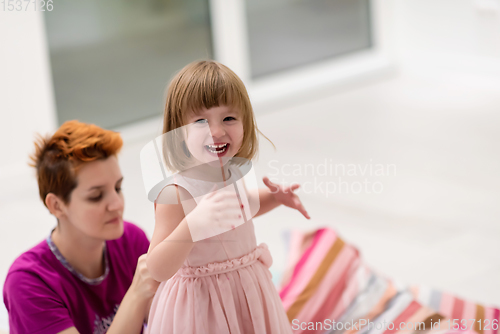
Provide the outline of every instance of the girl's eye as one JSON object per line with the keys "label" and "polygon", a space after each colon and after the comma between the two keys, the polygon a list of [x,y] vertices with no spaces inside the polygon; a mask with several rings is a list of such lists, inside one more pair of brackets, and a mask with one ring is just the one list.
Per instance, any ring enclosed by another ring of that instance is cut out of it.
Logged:
{"label": "girl's eye", "polygon": [[121,191],[121,187],[117,187],[119,188],[116,188],[117,193],[120,193]]}
{"label": "girl's eye", "polygon": [[[195,122],[195,123],[202,124],[207,122],[207,120],[205,119],[200,119],[196,121]],[[233,121],[231,120],[235,120],[237,119],[231,116],[228,117],[227,117],[223,120]]]}

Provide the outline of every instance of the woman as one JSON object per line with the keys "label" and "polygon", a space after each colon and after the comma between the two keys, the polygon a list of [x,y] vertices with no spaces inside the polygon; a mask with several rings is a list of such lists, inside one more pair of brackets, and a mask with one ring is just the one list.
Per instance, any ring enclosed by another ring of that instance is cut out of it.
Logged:
{"label": "woman", "polygon": [[144,232],[138,227],[122,220],[124,201],[120,187],[123,179],[116,157],[123,143],[118,133],[75,121],[68,121],[61,126],[51,138],[42,139],[37,143],[32,166],[36,168],[41,201],[57,219],[57,225],[43,241],[17,258],[9,270],[4,286],[4,299],[9,315],[10,333],[50,334],[59,333],[69,334],[84,333],[141,333],[149,312],[150,305],[159,283],[152,279],[147,269],[145,260],[149,242]]}

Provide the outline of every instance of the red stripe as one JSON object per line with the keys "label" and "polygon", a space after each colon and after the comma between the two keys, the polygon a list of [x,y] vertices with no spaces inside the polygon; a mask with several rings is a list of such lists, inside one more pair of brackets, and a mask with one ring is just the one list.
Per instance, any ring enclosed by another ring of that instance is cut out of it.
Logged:
{"label": "red stripe", "polygon": [[388,329],[387,330],[383,332],[383,334],[387,334],[394,333],[398,331],[400,327],[400,325],[402,329],[407,328],[401,324],[409,318],[422,307],[418,302],[414,301],[412,301],[406,309],[393,321],[394,325],[394,327],[392,330]]}
{"label": "red stripe", "polygon": [[307,261],[309,257],[319,240],[321,236],[326,229],[327,228],[323,228],[318,230],[317,230],[312,243],[310,247],[305,251],[301,258],[297,263],[294,269],[292,276],[289,281],[287,285],[281,290],[279,294],[281,299],[285,298],[291,286],[293,286],[294,282],[303,266]]}
{"label": "red stripe", "polygon": [[[500,317],[500,310],[498,309],[494,309],[494,314],[493,319],[491,319],[492,322],[490,322],[490,328],[492,328],[492,325],[495,324],[499,325],[499,323],[498,321]],[[498,333],[500,328],[496,329],[498,330],[493,330],[494,333]],[[493,323],[493,321],[494,319],[498,320]]]}
{"label": "red stripe", "polygon": [[328,297],[324,302],[319,311],[313,318],[311,321],[315,323],[318,321],[320,322],[332,316],[332,314],[328,314],[335,310],[339,302],[342,302],[341,298],[342,294],[347,286],[347,280],[349,276],[350,271],[348,266],[336,284],[335,283],[330,291],[326,293]]}
{"label": "red stripe", "polygon": [[455,297],[455,301],[452,314],[452,322],[454,318],[455,319],[459,319],[458,321],[459,323],[463,316],[464,302],[462,299],[456,298]]}

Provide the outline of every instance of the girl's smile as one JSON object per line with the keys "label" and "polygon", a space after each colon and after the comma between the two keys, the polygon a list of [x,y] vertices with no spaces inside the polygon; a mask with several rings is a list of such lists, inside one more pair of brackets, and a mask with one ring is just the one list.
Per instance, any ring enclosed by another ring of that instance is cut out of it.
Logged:
{"label": "girl's smile", "polygon": [[230,144],[228,143],[217,143],[214,145],[205,145],[206,150],[212,155],[215,157],[221,157],[225,155],[229,148]]}

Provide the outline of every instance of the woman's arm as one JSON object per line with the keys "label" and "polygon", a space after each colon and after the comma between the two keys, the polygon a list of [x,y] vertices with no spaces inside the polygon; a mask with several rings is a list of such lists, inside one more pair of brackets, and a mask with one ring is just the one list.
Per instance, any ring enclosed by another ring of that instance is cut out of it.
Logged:
{"label": "woman's arm", "polygon": [[[110,327],[109,328],[106,333],[109,334],[138,334],[142,332],[144,321],[144,315],[146,311],[146,306],[150,305],[149,301],[144,302],[144,297],[135,295],[130,289],[124,297]],[[78,330],[74,327],[71,327],[57,334],[79,334]]]}
{"label": "woman's arm", "polygon": [[[148,300],[144,301],[144,296],[138,296],[129,289],[123,299],[110,327],[107,331],[107,334],[140,334],[143,328],[145,309],[149,304]],[[74,327],[71,327],[57,334],[79,334],[78,330]]]}
{"label": "woman's arm", "polygon": [[[146,257],[143,254],[139,259],[135,275],[131,285],[121,302],[117,312],[114,317],[110,327],[109,327],[106,334],[137,334],[141,333],[145,319],[145,315],[149,314],[149,309],[155,289],[155,285],[154,282],[152,287],[147,282],[149,275],[143,271],[147,271],[145,264]],[[58,333],[61,334],[80,334],[74,326]]]}
{"label": "woman's arm", "polygon": [[[187,223],[186,216],[196,205],[193,198],[184,188],[176,186],[166,186],[160,195],[156,205],[155,214],[155,227],[148,252],[147,259],[147,266],[153,278],[158,281],[165,281],[171,278],[183,264],[194,245],[189,228]],[[161,204],[158,202],[169,203],[175,203],[171,198],[177,198],[177,204]],[[184,209],[188,210],[185,214]]]}
{"label": "woman's arm", "polygon": [[147,307],[146,308],[146,312],[145,316],[144,321],[146,324],[148,323],[149,315],[153,300],[152,298],[149,302]]}
{"label": "woman's arm", "polygon": [[[143,328],[144,318],[147,311],[146,309],[149,304],[149,298],[145,298],[145,296],[140,294],[132,286],[127,292],[124,297],[113,320],[111,325],[107,331],[107,334],[139,334]],[[74,334],[70,332],[67,334]]]}

